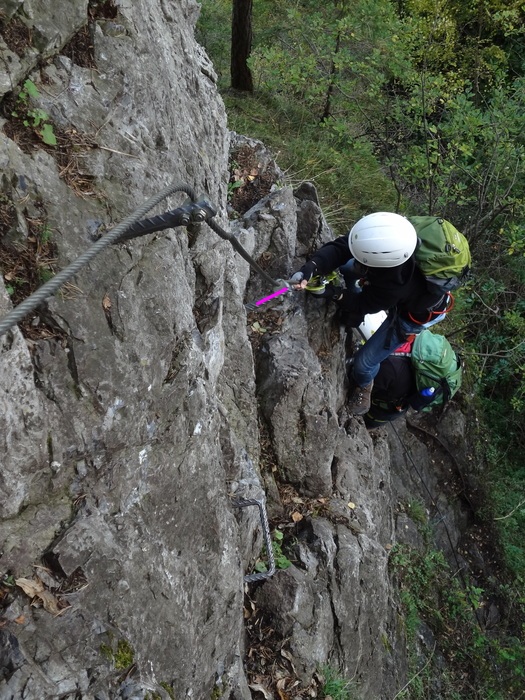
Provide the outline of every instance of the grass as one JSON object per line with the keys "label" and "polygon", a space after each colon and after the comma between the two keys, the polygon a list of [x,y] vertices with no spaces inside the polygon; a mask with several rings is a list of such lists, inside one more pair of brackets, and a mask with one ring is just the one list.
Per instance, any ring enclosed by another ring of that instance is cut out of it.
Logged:
{"label": "grass", "polygon": [[373,153],[370,145],[360,139],[352,141],[348,138],[343,150],[340,137],[332,133],[328,128],[320,131],[318,123],[312,122],[308,111],[285,95],[270,95],[262,93],[240,94],[225,90],[222,95],[226,106],[230,130],[261,140],[272,151],[280,167],[285,171],[288,182],[293,186],[305,181],[313,182],[317,187],[321,205],[326,218],[336,234],[344,234],[360,216],[373,210],[394,208],[397,195],[392,184],[386,177]]}
{"label": "grass", "polygon": [[353,683],[344,678],[337,670],[329,666],[324,666],[321,670],[321,674],[324,680],[322,688],[322,698],[334,700],[352,700],[356,697],[352,692]]}
{"label": "grass", "polygon": [[428,517],[425,505],[420,500],[412,499],[407,502],[406,507],[406,512],[409,517],[416,523],[421,525],[425,525],[428,521]]}

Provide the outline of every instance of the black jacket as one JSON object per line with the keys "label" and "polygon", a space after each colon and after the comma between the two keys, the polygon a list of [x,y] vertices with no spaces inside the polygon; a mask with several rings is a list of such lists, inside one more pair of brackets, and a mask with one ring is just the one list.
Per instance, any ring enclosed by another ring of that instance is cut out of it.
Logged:
{"label": "black jacket", "polygon": [[375,402],[380,402],[392,407],[400,406],[406,408],[411,398],[417,393],[416,381],[410,356],[401,356],[391,355],[381,362],[379,371],[374,380],[372,399]]}
{"label": "black jacket", "polygon": [[364,417],[366,426],[370,429],[380,427],[403,416],[407,411],[412,399],[418,396],[413,368],[410,357],[391,355],[381,363],[379,371],[374,380],[370,409]]}
{"label": "black jacket", "polygon": [[[429,292],[424,275],[416,265],[414,255],[404,263],[392,268],[366,268],[366,282],[360,294],[345,292],[341,303],[345,321],[349,326],[358,327],[366,314],[372,314],[382,310],[390,311],[396,309],[402,319],[424,323],[430,320],[429,309],[441,310],[446,307],[447,300],[446,296]],[[348,243],[348,234],[331,241],[320,248],[309,260],[317,264],[316,274],[324,275],[347,263],[352,257]]]}
{"label": "black jacket", "polygon": [[[391,354],[381,362],[379,371],[374,379],[369,416],[383,420],[392,420],[406,411],[410,406],[417,412],[429,406],[438,394],[427,397],[418,392],[413,364],[410,356]],[[437,392],[441,391],[438,387]]]}

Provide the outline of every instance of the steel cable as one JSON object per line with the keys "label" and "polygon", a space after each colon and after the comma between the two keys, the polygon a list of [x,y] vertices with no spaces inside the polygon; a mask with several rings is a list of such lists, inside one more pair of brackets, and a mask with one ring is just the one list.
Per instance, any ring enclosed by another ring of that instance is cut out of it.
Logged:
{"label": "steel cable", "polygon": [[244,582],[252,582],[266,580],[275,574],[276,567],[271,538],[270,528],[265,505],[262,500],[241,498],[233,498],[232,503],[235,507],[243,508],[249,506],[258,506],[263,533],[263,537],[267,553],[269,567],[267,571],[250,574],[244,576]]}
{"label": "steel cable", "polygon": [[193,188],[180,183],[174,183],[152,197],[115,227],[97,241],[74,261],[42,286],[17,306],[0,321],[0,337],[4,334],[13,326],[20,322],[25,316],[36,308],[46,299],[51,296],[93,259],[96,255],[109,246],[117,242],[123,236],[130,226],[139,220],[156,205],[169,195],[179,191],[186,193],[194,202],[196,198]]}
{"label": "steel cable", "polygon": [[232,233],[228,233],[219,225],[213,221],[208,221],[206,224],[222,238],[229,241],[237,252],[248,262],[253,269],[275,288],[281,283],[277,280],[274,280],[270,275],[263,270],[260,266],[247,252]]}

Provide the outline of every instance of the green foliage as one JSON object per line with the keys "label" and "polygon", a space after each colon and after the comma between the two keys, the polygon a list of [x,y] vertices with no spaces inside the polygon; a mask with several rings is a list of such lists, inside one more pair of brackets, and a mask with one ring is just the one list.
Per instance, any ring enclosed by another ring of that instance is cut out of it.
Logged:
{"label": "green foliage", "polygon": [[27,79],[24,83],[23,90],[19,94],[19,99],[24,102],[27,102],[28,98],[38,98],[40,94],[35,84],[31,80]]}
{"label": "green foliage", "polygon": [[[277,569],[285,569],[291,566],[292,562],[288,558],[283,551],[283,545],[284,535],[282,531],[275,529],[272,533],[272,548],[275,561],[275,565]],[[268,570],[265,561],[259,560],[255,566],[255,570],[259,572],[264,572]],[[263,548],[263,553],[264,555],[265,548]]]}
{"label": "green foliage", "polygon": [[45,223],[42,227],[42,228],[39,235],[41,243],[45,245],[46,244],[50,242],[52,237],[52,230],[49,224]]}
{"label": "green foliage", "polygon": [[284,536],[282,532],[276,529],[273,533],[272,539],[272,543],[273,553],[274,554],[276,567],[279,569],[285,569],[291,566],[292,562],[287,558],[282,549]]}
{"label": "green foliage", "polygon": [[23,89],[19,92],[16,105],[16,110],[12,112],[12,116],[19,118],[24,126],[31,128],[37,133],[45,144],[52,146],[57,146],[57,141],[56,136],[49,116],[45,110],[30,105],[30,99],[37,99],[40,95],[37,87],[31,80],[27,79],[24,83]]}
{"label": "green foliage", "polygon": [[392,76],[405,68],[404,58],[396,49],[397,36],[401,27],[388,0],[357,0],[357,2],[332,4],[306,3],[304,8],[297,6],[283,10],[278,31],[266,41],[262,40],[253,50],[252,66],[259,88],[270,93],[292,95],[310,110],[312,120],[317,123],[329,117],[344,118],[348,111],[348,102],[365,96],[364,88],[375,89],[383,82],[383,75]]}
{"label": "green foliage", "polygon": [[166,682],[160,682],[160,686],[166,691],[168,695],[171,700],[175,700],[175,694],[172,686]]}
{"label": "green foliage", "polygon": [[229,181],[227,191],[228,193],[228,200],[230,200],[235,190],[241,187],[245,184],[244,180],[239,180]]}
{"label": "green foliage", "polygon": [[100,651],[105,658],[111,661],[113,661],[114,656],[112,648],[108,645],[104,643],[100,645]]}
{"label": "green foliage", "polygon": [[422,501],[415,499],[410,499],[406,505],[406,512],[409,517],[416,523],[422,525],[426,525],[428,518],[425,505]]}
{"label": "green foliage", "polygon": [[471,381],[479,398],[478,406],[486,418],[482,419],[489,430],[495,455],[487,454],[488,461],[496,470],[496,481],[500,481],[497,474],[503,467],[501,453],[516,459],[525,446],[525,436],[522,429],[525,412],[525,301],[525,285],[518,279],[509,259],[496,254],[489,272],[479,276],[478,283],[472,286],[461,299],[459,308],[464,325],[465,356],[469,361]]}
{"label": "green foliage", "polygon": [[134,653],[133,649],[129,643],[124,639],[120,639],[117,644],[117,649],[114,656],[115,667],[120,670],[124,670],[129,668],[133,664],[134,660]]}
{"label": "green foliage", "polygon": [[216,684],[213,689],[211,693],[210,700],[219,700],[224,694],[224,689],[221,683],[218,685]]}
{"label": "green foliage", "polygon": [[[453,575],[441,552],[430,549],[425,552],[420,552],[405,545],[396,545],[390,556],[391,570],[399,585],[408,641],[414,644],[422,621],[430,626],[440,645],[440,653],[445,655],[449,662],[447,679],[443,683],[441,698],[470,697],[471,688],[476,688],[480,698],[509,697],[518,690],[525,675],[525,649],[517,638],[510,636],[501,639],[486,632],[478,621],[477,613],[486,603],[485,593],[482,589]],[[421,676],[405,697],[416,698],[426,698],[431,687],[433,675],[429,673],[428,677]]]}
{"label": "green foliage", "polygon": [[47,282],[54,277],[54,274],[52,270],[46,267],[39,267],[38,270],[38,275],[40,283],[43,284]]}
{"label": "green foliage", "polygon": [[323,680],[322,694],[321,698],[325,698],[333,700],[352,700],[355,696],[352,692],[352,682],[347,680],[336,670],[329,666],[325,666],[320,669]]}
{"label": "green foliage", "polygon": [[373,209],[395,207],[396,192],[379,165],[370,145],[358,139],[354,139],[342,121],[329,120],[322,127],[311,123],[311,113],[285,95],[257,94],[253,96],[239,96],[226,92],[224,98],[229,117],[229,125],[232,130],[260,139],[277,154],[280,167],[285,170],[287,181],[293,185],[303,181],[314,182],[318,190],[324,213],[335,230],[343,233],[348,228],[348,222]]}
{"label": "green foliage", "polygon": [[[254,6],[254,47],[251,63],[257,90],[255,95],[239,95],[227,91],[223,93],[231,129],[260,139],[278,155],[279,163],[293,183],[308,180],[316,184],[324,210],[335,231],[344,232],[352,220],[373,209],[395,208],[397,194],[381,167],[368,140],[362,139],[362,124],[349,121],[347,111],[341,107],[342,93],[334,90],[333,107],[324,117],[328,89],[335,79],[330,73],[338,28],[330,28],[329,8],[319,9],[319,3],[305,3],[304,13],[299,5],[283,10],[283,4],[262,0]],[[203,0],[198,35],[210,53],[220,77],[220,84],[226,89],[228,80],[231,2]],[[371,59],[367,51],[371,31],[386,37],[390,34],[384,13],[390,13],[388,1],[381,0],[382,13],[375,13],[373,2],[362,2],[355,10],[355,23],[359,24],[362,37],[360,67],[350,75],[346,75],[344,52],[340,48],[335,62],[338,77],[345,81],[349,100],[354,104],[353,83],[361,70],[368,70]],[[335,3],[342,8],[338,26],[342,33],[350,20],[350,3]],[[394,63],[394,56],[384,55],[383,64]],[[298,13],[301,18],[300,24],[296,25]]]}

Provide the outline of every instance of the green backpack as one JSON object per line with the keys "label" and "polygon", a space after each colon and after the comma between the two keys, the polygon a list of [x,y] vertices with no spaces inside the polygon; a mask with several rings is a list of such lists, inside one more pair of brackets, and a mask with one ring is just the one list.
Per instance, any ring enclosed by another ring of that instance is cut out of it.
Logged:
{"label": "green backpack", "polygon": [[437,406],[442,406],[454,396],[461,386],[462,374],[461,359],[455,352],[449,342],[444,336],[432,333],[429,329],[425,329],[415,337],[411,352],[411,360],[415,374],[416,384],[418,391],[431,387],[435,387],[434,399],[421,410],[428,411]]}
{"label": "green backpack", "polygon": [[471,264],[471,256],[468,241],[451,223],[441,218],[430,216],[417,216],[407,218],[415,228],[420,242],[415,252],[416,261],[426,278],[429,291],[443,293],[454,290],[466,282],[469,276]]}

